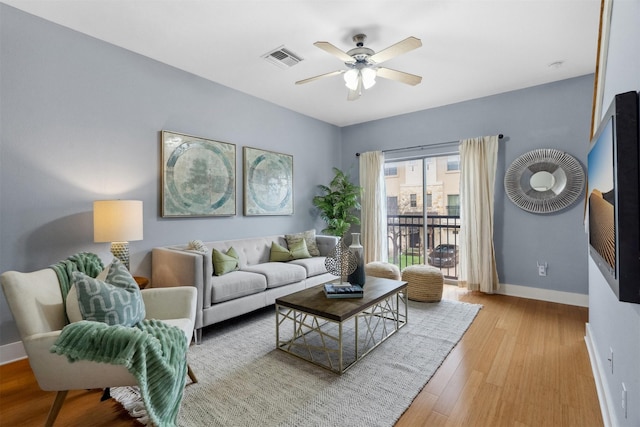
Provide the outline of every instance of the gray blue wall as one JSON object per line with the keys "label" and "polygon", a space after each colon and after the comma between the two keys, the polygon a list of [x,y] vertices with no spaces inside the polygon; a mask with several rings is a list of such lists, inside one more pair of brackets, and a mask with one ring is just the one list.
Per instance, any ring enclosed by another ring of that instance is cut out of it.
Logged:
{"label": "gray blue wall", "polygon": [[[298,231],[324,226],[311,212],[311,199],[318,183],[328,182],[332,176],[332,166],[339,165],[340,129],[230,89],[0,4],[1,119],[0,162],[0,272],[10,270],[30,271],[42,268],[79,251],[108,252],[108,244],[93,244],[92,202],[97,199],[126,198],[144,200],[144,241],[131,242],[132,272],[149,277],[151,247],[185,242],[193,239],[210,240],[237,238]],[[160,218],[160,133],[162,128],[236,144],[237,154],[237,215],[233,217],[186,219]],[[242,216],[242,146],[249,146],[294,155],[294,216],[246,217]],[[20,341],[3,294],[0,298],[1,328],[0,345]]]}
{"label": "gray blue wall", "polygon": [[[502,133],[505,137],[500,142],[496,180],[494,236],[500,283],[582,294],[588,293],[586,241],[583,223],[583,204],[581,199],[566,210],[553,214],[531,214],[516,207],[505,194],[503,184],[504,174],[511,162],[525,152],[540,148],[555,148],[569,153],[585,165],[589,138],[593,74],[558,82],[395,117],[343,128],[343,167],[357,169],[355,153],[380,149],[384,150],[453,141],[464,138]],[[548,262],[548,276],[538,276],[537,261]]]}
{"label": "gray blue wall", "polygon": [[[593,261],[589,258],[589,335],[593,344],[594,355],[601,378],[613,426],[640,427],[640,304],[631,304],[618,301],[606,281]],[[604,82],[604,112],[616,94],[634,90],[640,92],[640,0],[632,1],[614,1],[613,5],[606,72]],[[628,397],[628,412],[625,418],[621,405],[622,382],[626,385]],[[613,373],[607,360],[611,348],[614,352]]]}

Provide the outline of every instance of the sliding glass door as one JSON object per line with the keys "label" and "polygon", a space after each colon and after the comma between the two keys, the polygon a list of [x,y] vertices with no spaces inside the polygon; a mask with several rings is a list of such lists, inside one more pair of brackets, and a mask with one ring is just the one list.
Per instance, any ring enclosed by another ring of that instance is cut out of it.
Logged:
{"label": "sliding glass door", "polygon": [[388,161],[385,165],[385,172],[387,204],[387,229],[389,252],[389,262],[396,264],[401,268],[415,264],[429,264],[440,268],[445,276],[456,280],[459,258],[458,235],[460,225],[459,216],[459,155],[453,154],[406,160]]}

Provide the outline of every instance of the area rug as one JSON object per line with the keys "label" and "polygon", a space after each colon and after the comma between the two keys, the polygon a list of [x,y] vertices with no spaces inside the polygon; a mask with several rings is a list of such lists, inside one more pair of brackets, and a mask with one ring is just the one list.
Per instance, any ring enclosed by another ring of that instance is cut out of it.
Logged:
{"label": "area rug", "polygon": [[[178,422],[179,427],[220,426],[228,427],[273,426],[393,426],[461,338],[482,306],[454,301],[443,300],[437,303],[409,302],[408,315],[409,323],[341,376],[275,349],[275,316],[273,308],[264,310],[205,329],[202,344],[189,348],[189,363],[199,380],[195,385],[187,381]],[[147,422],[143,405],[135,387],[112,388],[112,396],[143,424]]]}

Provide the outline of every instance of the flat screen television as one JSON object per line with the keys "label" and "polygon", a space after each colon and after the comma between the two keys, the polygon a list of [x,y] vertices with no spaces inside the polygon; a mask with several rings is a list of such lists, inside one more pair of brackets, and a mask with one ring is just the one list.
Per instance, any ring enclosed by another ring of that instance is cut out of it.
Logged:
{"label": "flat screen television", "polygon": [[615,96],[591,141],[588,156],[588,214],[590,254],[618,299],[625,302],[640,303],[640,138],[638,96],[638,92],[626,92]]}

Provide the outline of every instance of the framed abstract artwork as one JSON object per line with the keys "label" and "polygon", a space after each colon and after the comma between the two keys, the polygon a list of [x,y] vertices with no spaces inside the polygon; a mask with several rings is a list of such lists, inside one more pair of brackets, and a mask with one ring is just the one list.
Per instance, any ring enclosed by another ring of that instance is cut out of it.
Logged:
{"label": "framed abstract artwork", "polygon": [[259,215],[293,215],[293,156],[248,147],[244,147],[243,151],[244,199],[244,215],[248,216]]}
{"label": "framed abstract artwork", "polygon": [[183,134],[162,130],[162,217],[194,217],[217,216],[232,216],[236,214],[236,145]]}
{"label": "framed abstract artwork", "polygon": [[591,127],[591,137],[593,137],[601,121],[601,116],[603,111],[604,84],[606,73],[606,65],[607,61],[611,19],[613,0],[601,0],[598,37],[597,58],[594,83],[594,88],[592,108]]}

